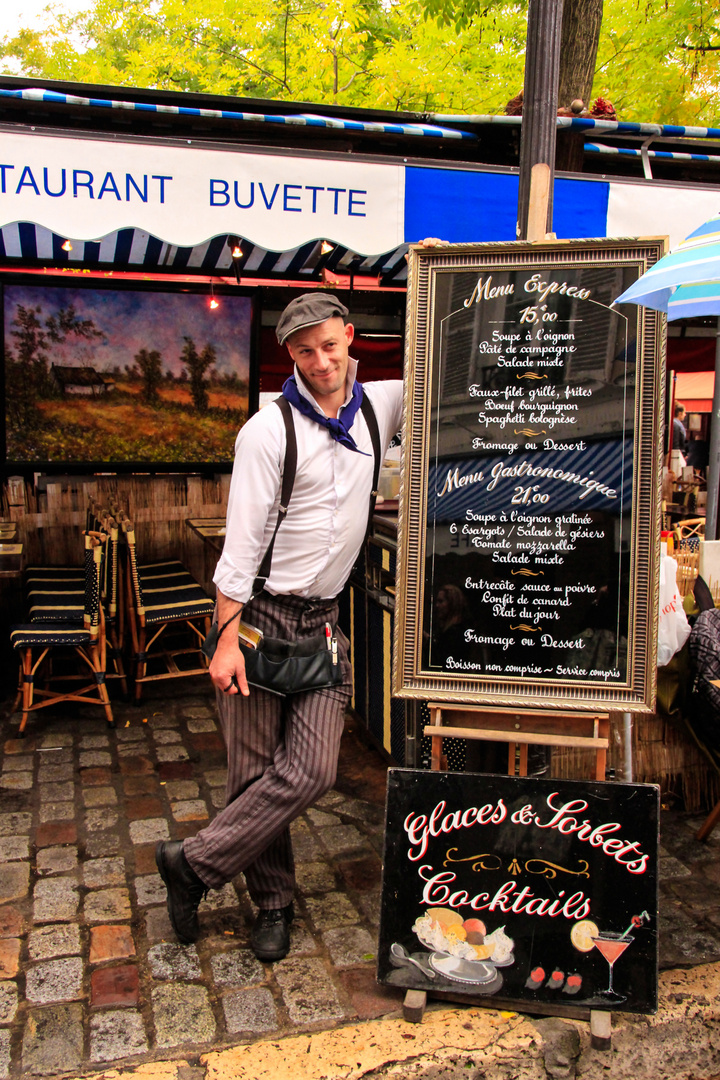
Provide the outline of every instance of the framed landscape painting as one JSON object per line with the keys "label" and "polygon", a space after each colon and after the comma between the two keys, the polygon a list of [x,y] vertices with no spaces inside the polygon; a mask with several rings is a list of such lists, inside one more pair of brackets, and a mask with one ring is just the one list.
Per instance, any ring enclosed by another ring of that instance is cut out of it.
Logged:
{"label": "framed landscape painting", "polygon": [[251,412],[254,391],[250,357],[252,302],[248,295],[222,294],[212,297],[195,289],[127,287],[101,284],[58,283],[8,279],[3,285],[5,412],[5,445],[7,466],[42,468],[160,468],[171,466],[230,465],[236,434]]}

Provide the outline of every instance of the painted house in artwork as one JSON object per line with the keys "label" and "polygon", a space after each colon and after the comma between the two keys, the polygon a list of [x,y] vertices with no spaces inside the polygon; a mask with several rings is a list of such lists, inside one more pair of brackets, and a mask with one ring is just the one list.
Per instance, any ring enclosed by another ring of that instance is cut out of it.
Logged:
{"label": "painted house in artwork", "polygon": [[60,392],[65,395],[98,396],[112,391],[115,386],[114,380],[110,376],[102,374],[92,367],[64,366],[53,364],[51,368],[51,377]]}

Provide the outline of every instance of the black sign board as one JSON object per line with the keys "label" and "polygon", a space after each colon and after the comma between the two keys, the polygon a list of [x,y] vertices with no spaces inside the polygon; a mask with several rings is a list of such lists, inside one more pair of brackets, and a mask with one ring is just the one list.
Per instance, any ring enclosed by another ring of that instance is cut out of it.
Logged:
{"label": "black sign board", "polygon": [[656,1012],[658,956],[657,909],[657,868],[659,789],[653,785],[528,779],[494,775],[391,769],[388,775],[387,819],[378,968],[379,981],[401,987],[492,997],[509,1001],[646,1013]]}
{"label": "black sign board", "polygon": [[660,315],[628,304],[616,309],[613,302],[663,250],[660,242],[611,241],[551,246],[495,245],[413,252],[406,375],[407,395],[401,524],[400,616],[396,631],[396,695],[454,700],[541,699],[646,711],[654,699],[655,615],[659,533],[659,458],[662,388]]}

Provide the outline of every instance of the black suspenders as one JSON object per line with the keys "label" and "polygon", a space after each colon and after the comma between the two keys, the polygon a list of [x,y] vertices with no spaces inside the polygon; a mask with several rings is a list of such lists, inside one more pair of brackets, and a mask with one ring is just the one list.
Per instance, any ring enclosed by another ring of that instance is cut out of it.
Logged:
{"label": "black suspenders", "polygon": [[[283,471],[279,511],[274,531],[263,558],[253,585],[252,596],[256,596],[262,591],[270,571],[275,540],[279,529],[286,516],[294,484],[297,466],[297,443],[291,405],[287,399],[282,395],[274,400],[282,412],[286,433],[286,448]],[[361,409],[367,424],[373,448],[374,462],[373,478],[365,537],[369,534],[377,496],[382,453],[377,418],[367,395],[363,394]]]}

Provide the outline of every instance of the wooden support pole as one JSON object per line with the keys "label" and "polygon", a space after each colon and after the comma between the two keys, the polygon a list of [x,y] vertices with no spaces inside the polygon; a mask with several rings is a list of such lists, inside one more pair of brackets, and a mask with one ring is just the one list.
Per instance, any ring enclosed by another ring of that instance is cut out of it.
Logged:
{"label": "wooden support pole", "polygon": [[546,163],[538,163],[533,166],[531,173],[527,232],[527,240],[534,242],[544,240],[547,235],[547,224],[550,195],[551,169]]}
{"label": "wooden support pole", "polygon": [[590,1016],[591,1044],[593,1049],[601,1051],[610,1051],[612,1047],[612,1018],[611,1013],[605,1011],[595,1010],[591,1010]]}
{"label": "wooden support pole", "polygon": [[528,216],[532,167],[539,162],[548,164],[551,174],[548,202],[542,236],[552,231],[552,178],[555,160],[557,103],[563,0],[530,0],[528,9],[523,110],[520,151],[517,232],[520,239],[528,238]]}

